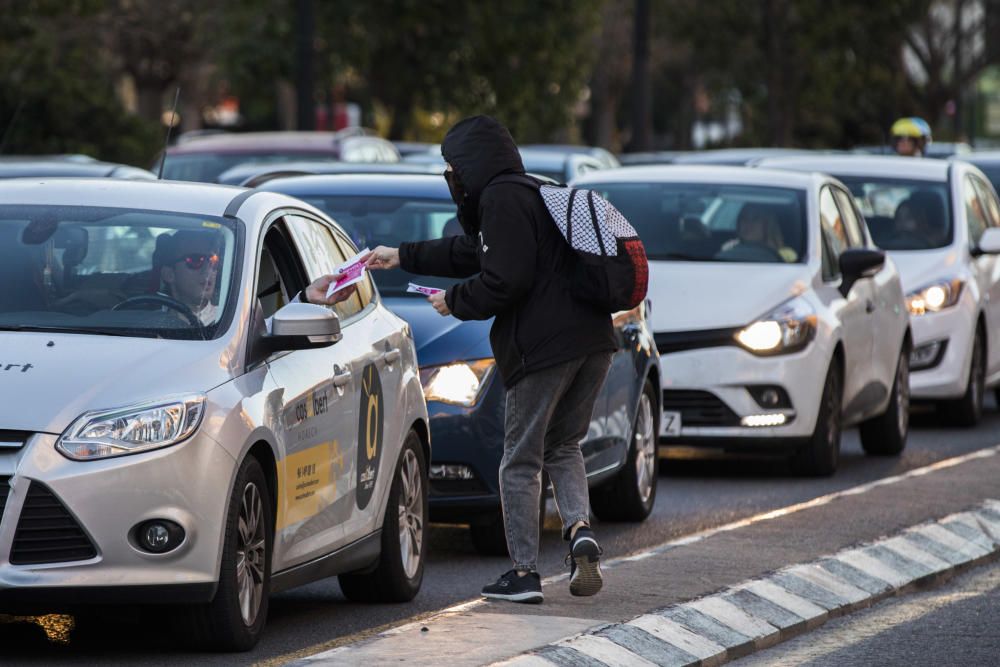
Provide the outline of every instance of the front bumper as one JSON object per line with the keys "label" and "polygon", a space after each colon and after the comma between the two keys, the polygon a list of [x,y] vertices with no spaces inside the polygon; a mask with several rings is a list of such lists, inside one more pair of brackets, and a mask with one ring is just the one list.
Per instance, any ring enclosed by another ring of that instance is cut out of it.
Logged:
{"label": "front bumper", "polygon": [[[660,445],[687,446],[721,448],[732,451],[769,449],[776,450],[786,449],[809,437],[813,432],[830,358],[814,340],[805,350],[793,354],[770,357],[757,357],[737,347],[718,347],[669,353],[661,356],[664,417],[661,421]],[[765,409],[755,399],[747,387],[769,385],[782,388],[791,402],[791,408]],[[782,415],[787,422],[779,426],[743,426],[744,417]],[[670,412],[681,412],[680,432],[668,433]],[[693,407],[685,404],[687,396],[673,392],[690,393]],[[705,402],[694,404],[694,398]]]}
{"label": "front bumper", "polygon": [[911,324],[914,350],[935,342],[943,343],[945,347],[942,357],[935,366],[921,370],[911,369],[910,377],[911,397],[915,399],[952,399],[961,397],[966,391],[975,325],[975,313],[962,304],[944,311],[911,317]]}
{"label": "front bumper", "polygon": [[[0,453],[0,478],[8,478],[10,489],[0,522],[0,610],[34,600],[50,604],[100,604],[112,602],[204,602],[215,595],[223,533],[235,462],[222,446],[200,433],[181,444],[156,451],[93,462],[69,461],[55,450],[56,435],[35,434],[19,450]],[[64,524],[74,523],[92,546],[91,557],[81,558],[68,551],[60,560],[59,550],[45,554],[49,562],[37,562],[16,540],[30,513],[36,510],[28,496],[30,490],[48,490],[51,503],[61,504]],[[184,528],[185,538],[177,548],[165,554],[150,554],[139,549],[129,537],[135,525],[149,519],[169,519]]]}

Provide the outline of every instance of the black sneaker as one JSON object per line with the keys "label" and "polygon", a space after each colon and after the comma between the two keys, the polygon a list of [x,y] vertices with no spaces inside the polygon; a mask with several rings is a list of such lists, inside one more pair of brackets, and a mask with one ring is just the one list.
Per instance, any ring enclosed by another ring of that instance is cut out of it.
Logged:
{"label": "black sneaker", "polygon": [[525,603],[541,603],[543,599],[539,574],[535,572],[530,572],[523,576],[519,576],[515,570],[510,570],[501,576],[495,583],[485,586],[482,591],[482,595],[486,598]]}
{"label": "black sneaker", "polygon": [[570,593],[575,596],[593,596],[601,590],[603,582],[600,566],[600,557],[602,551],[590,527],[582,527],[577,530],[570,547],[570,553],[566,559],[571,568],[570,581]]}

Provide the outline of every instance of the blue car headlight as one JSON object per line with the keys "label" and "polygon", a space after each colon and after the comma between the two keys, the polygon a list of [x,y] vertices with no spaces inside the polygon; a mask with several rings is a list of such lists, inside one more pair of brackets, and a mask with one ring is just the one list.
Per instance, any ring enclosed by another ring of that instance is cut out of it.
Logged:
{"label": "blue car headlight", "polygon": [[191,436],[199,426],[204,413],[205,396],[200,394],[175,397],[119,409],[84,413],[65,432],[56,443],[56,449],[71,460],[86,461],[115,457],[157,449],[180,443]]}
{"label": "blue car headlight", "polygon": [[474,406],[478,401],[495,367],[495,359],[489,358],[477,360],[454,362],[444,365],[422,367],[419,371],[426,401],[437,401],[467,407]]}

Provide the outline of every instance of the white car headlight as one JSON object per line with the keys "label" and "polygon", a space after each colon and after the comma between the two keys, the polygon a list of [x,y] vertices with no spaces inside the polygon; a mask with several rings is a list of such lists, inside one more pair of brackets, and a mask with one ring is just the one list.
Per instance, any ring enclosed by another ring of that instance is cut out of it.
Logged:
{"label": "white car headlight", "polygon": [[817,320],[815,312],[809,303],[799,296],[786,302],[764,317],[736,333],[736,339],[739,344],[752,353],[763,356],[790,353],[804,348],[815,337]]}
{"label": "white car headlight", "polygon": [[906,300],[907,309],[911,315],[922,315],[928,312],[938,312],[953,306],[957,303],[964,285],[964,281],[959,279],[945,280],[926,286],[907,295]]}
{"label": "white car headlight", "polygon": [[426,399],[468,407],[475,405],[495,366],[495,360],[491,358],[472,361],[457,362],[445,365],[420,368],[420,375]]}
{"label": "white car headlight", "polygon": [[71,460],[85,461],[115,457],[157,449],[180,443],[192,435],[199,426],[204,413],[205,395],[198,394],[171,398],[118,409],[84,413],[70,426],[57,442],[56,449]]}

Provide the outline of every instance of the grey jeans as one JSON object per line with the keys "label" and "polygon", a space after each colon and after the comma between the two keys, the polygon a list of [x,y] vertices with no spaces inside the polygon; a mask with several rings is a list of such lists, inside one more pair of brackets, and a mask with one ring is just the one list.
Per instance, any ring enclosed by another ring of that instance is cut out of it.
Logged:
{"label": "grey jeans", "polygon": [[577,359],[527,375],[506,392],[504,454],[500,466],[500,489],[507,543],[516,570],[536,570],[539,539],[539,509],[543,466],[551,481],[566,540],[572,526],[579,521],[589,523],[589,491],[580,443],[588,431],[596,400],[607,374],[611,361],[611,353],[601,353]]}

